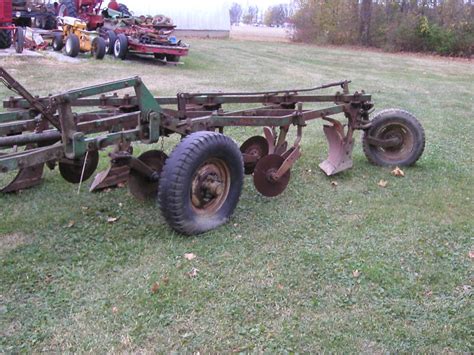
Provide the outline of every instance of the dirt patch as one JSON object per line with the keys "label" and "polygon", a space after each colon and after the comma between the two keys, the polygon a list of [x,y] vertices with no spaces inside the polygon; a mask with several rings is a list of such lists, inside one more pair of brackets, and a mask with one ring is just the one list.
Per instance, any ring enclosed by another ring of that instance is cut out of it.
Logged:
{"label": "dirt patch", "polygon": [[242,25],[238,26],[232,26],[230,34],[230,38],[238,40],[259,41],[280,42],[290,42],[290,38],[289,34],[287,30],[283,28],[259,27],[248,25]]}
{"label": "dirt patch", "polygon": [[19,233],[12,233],[14,234],[9,234],[1,236],[0,237],[0,255],[8,253],[10,251],[15,249],[20,246],[31,243],[33,239],[33,237],[29,236]]}

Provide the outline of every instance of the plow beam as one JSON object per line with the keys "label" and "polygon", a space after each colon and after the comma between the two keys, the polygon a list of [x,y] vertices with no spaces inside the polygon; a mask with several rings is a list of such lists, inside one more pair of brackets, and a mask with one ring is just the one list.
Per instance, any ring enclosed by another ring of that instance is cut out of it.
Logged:
{"label": "plow beam", "polygon": [[344,129],[341,123],[336,123],[332,126],[324,125],[323,129],[327,139],[329,147],[329,151],[328,158],[318,166],[324,171],[326,175],[330,176],[348,169],[352,168],[353,164],[352,157],[352,153],[354,142],[352,136],[352,134],[344,135]]}

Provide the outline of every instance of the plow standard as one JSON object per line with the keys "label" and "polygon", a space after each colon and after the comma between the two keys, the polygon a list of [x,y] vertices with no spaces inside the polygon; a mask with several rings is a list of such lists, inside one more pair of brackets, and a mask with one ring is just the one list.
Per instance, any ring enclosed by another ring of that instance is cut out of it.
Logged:
{"label": "plow standard", "polygon": [[[130,192],[141,200],[158,200],[161,211],[167,222],[174,230],[187,235],[199,234],[217,227],[227,221],[236,207],[242,190],[244,174],[252,175],[256,189],[264,196],[273,197],[282,193],[289,183],[292,168],[301,155],[301,141],[305,126],[312,120],[321,119],[329,123],[323,127],[330,147],[328,158],[319,165],[328,176],[352,168],[352,154],[355,130],[363,130],[363,147],[368,160],[375,164],[389,166],[403,166],[415,164],[423,152],[425,139],[423,129],[414,116],[403,110],[393,109],[381,111],[370,120],[373,105],[369,94],[349,91],[349,81],[342,81],[308,89],[261,92],[215,93],[180,93],[175,97],[154,97],[138,77],[83,88],[45,97],[33,96],[1,67],[0,78],[5,85],[20,96],[7,99],[3,104],[8,111],[0,114],[0,190],[5,193],[18,191],[40,184],[45,166],[54,169],[57,165],[63,178],[72,183],[80,183],[91,177],[97,168],[100,150],[111,147],[110,167],[95,176],[90,190],[95,191],[127,182]],[[182,138],[169,157],[161,150],[149,150],[137,157],[133,156],[132,144],[136,142],[151,144],[177,133]],[[233,140],[224,134],[225,128],[233,126],[263,127],[263,135],[250,137],[239,148]],[[340,90],[331,95],[315,95],[316,91],[340,86]],[[255,107],[229,111],[224,106],[242,104]],[[135,94],[118,96],[115,91],[133,89]],[[347,119],[345,124],[333,117],[341,113]],[[304,107],[313,104],[325,105],[321,108]],[[295,134],[289,135],[291,129],[295,129]],[[294,136],[294,141],[288,142],[290,136]]]}

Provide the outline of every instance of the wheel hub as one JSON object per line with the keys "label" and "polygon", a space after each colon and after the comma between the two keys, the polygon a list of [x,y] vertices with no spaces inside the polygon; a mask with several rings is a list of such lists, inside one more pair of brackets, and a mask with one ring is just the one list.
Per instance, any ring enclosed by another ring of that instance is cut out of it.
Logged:
{"label": "wheel hub", "polygon": [[196,172],[192,181],[191,194],[192,207],[197,211],[201,213],[212,213],[219,209],[225,201],[229,192],[230,180],[230,173],[226,165],[218,159],[213,159],[204,163]]}

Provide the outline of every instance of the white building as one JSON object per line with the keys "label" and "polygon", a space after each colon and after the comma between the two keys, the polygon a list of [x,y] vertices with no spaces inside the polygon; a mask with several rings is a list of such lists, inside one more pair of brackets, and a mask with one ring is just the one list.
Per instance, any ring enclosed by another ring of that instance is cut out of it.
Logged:
{"label": "white building", "polygon": [[231,1],[224,0],[208,0],[204,1],[194,0],[155,1],[135,0],[119,0],[118,2],[124,3],[136,15],[164,15],[171,18],[177,27],[177,36],[184,36],[215,37],[228,37],[230,32],[230,21],[229,10],[231,5]]}

